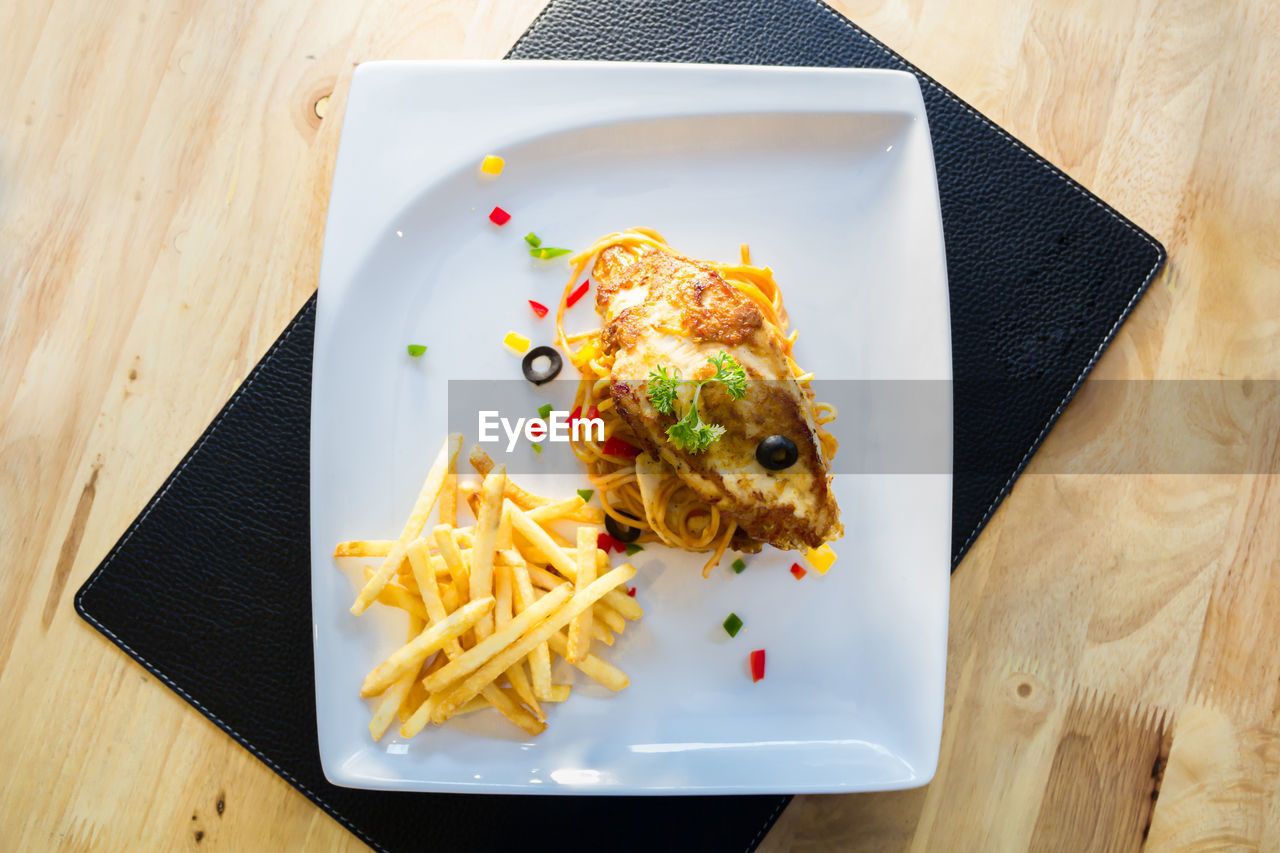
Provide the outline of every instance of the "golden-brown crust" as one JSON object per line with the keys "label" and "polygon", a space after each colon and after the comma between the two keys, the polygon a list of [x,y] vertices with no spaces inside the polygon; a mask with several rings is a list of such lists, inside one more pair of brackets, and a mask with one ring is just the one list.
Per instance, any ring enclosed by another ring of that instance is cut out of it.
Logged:
{"label": "golden-brown crust", "polygon": [[[781,335],[763,316],[757,306],[708,265],[659,251],[636,252],[615,246],[602,252],[592,272],[597,283],[597,307],[606,319],[601,343],[606,353],[618,356],[615,365],[630,361],[631,377],[615,368],[610,391],[617,412],[649,455],[664,459],[695,493],[739,526],[733,547],[750,548],[764,541],[784,549],[816,547],[841,535],[842,528],[812,414],[812,395],[795,383],[779,343]],[[710,371],[704,354],[722,348],[742,363],[750,379],[745,397],[734,401],[717,382],[703,386],[699,409],[704,422],[724,424],[727,432],[708,450],[694,456],[674,447],[664,433],[676,418],[656,411],[644,394],[646,370],[636,369],[655,360],[666,364],[666,350],[693,347],[680,375],[690,379]],[[754,460],[755,448],[766,436],[784,434],[796,443],[800,459],[785,471],[767,471]],[[644,288],[639,294],[622,295],[631,288]]]}
{"label": "golden-brown crust", "polygon": [[[678,314],[681,326],[695,340],[737,346],[765,324],[764,317],[753,302],[725,281],[720,273],[710,266],[659,252],[648,252],[637,258],[621,247],[614,246],[602,251],[592,271],[597,283],[597,308],[607,316],[609,305],[618,291],[634,287],[648,287],[647,301],[665,300]],[[606,354],[631,347],[644,331],[643,319],[648,312],[636,306],[622,310],[605,325],[602,341]]]}
{"label": "golden-brown crust", "polygon": [[632,286],[636,283],[630,281],[631,268],[636,262],[636,254],[622,246],[616,245],[607,248],[600,252],[593,267],[592,275],[596,283],[596,308],[603,315],[610,300],[616,292],[624,286]]}
{"label": "golden-brown crust", "polygon": [[711,270],[695,276],[678,289],[679,301],[685,320],[685,326],[696,340],[719,342],[731,347],[742,342],[763,325],[764,319],[758,308],[735,288],[726,283],[718,272]]}

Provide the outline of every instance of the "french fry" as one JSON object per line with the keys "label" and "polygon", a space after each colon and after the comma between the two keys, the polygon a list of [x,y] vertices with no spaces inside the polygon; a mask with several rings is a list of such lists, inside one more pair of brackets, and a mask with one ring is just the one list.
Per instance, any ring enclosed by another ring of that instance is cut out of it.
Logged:
{"label": "french fry", "polygon": [[528,564],[528,571],[532,581],[535,585],[544,590],[553,588],[564,582],[565,578],[558,576],[539,566]]}
{"label": "french fry", "polygon": [[[423,539],[415,539],[408,547],[407,556],[413,570],[415,582],[429,618],[433,622],[443,621],[448,615],[442,600],[433,564],[435,559],[428,555],[426,543]],[[444,525],[436,527],[437,532]]]}
{"label": "french fry", "polygon": [[[481,492],[481,504],[478,515],[475,540],[472,551],[469,578],[469,592],[471,600],[492,596],[493,592],[492,570],[502,509],[502,493],[506,481],[505,468],[498,466],[485,477]],[[481,641],[493,632],[493,620],[491,615],[477,622],[475,632],[476,640]]]}
{"label": "french fry", "polygon": [[[580,526],[577,532],[577,572],[575,580],[575,589],[580,592],[591,584],[596,579],[596,558],[595,551],[596,533],[589,526]],[[565,657],[573,664],[582,661],[589,652],[594,608],[588,607],[574,617],[570,624],[568,638],[568,652]]]}
{"label": "french fry", "polygon": [[513,614],[511,576],[509,572],[510,566],[494,564],[494,595],[496,603],[494,612],[495,628],[501,628],[511,621]]}
{"label": "french fry", "polygon": [[[532,689],[528,674],[525,672],[523,662],[518,662],[507,670],[507,675],[514,692],[536,717],[540,721],[545,722],[545,714]],[[492,688],[491,684],[486,691]],[[481,696],[485,695],[483,690]]]}
{"label": "french fry", "polygon": [[[599,619],[593,619],[591,629],[593,640],[597,640],[611,646],[614,642],[614,636],[607,626]],[[545,588],[536,587],[533,591],[535,599],[539,599],[545,595]],[[595,605],[594,610],[598,614],[607,609],[602,600]],[[558,583],[564,583],[562,579],[557,579]],[[529,567],[531,571],[535,567]]]}
{"label": "french fry", "polygon": [[[640,619],[643,615],[643,608],[634,598],[629,595],[620,587],[608,592],[601,603],[615,610],[624,618],[633,621]],[[607,571],[609,567],[609,557],[605,551],[597,549],[597,569]]]}
{"label": "french fry", "polygon": [[[550,651],[545,642],[534,647],[528,658],[533,692],[538,699],[551,702]],[[537,601],[527,568],[516,554],[517,563],[511,569],[515,583],[513,589],[516,613],[522,613]]]}
{"label": "french fry", "polygon": [[460,600],[464,595],[469,596],[469,570],[466,565],[456,542],[445,526],[439,526],[432,532],[441,556],[452,579],[452,584]]}
{"label": "french fry", "polygon": [[[425,621],[428,617],[426,610],[419,599],[403,586],[393,583],[388,583],[379,594],[377,601],[382,604],[404,610],[410,614]],[[365,571],[366,579],[370,578],[374,574],[372,567],[366,567]]]}
{"label": "french fry", "polygon": [[474,698],[456,712],[453,716],[461,716],[489,708],[494,706],[482,695]]}
{"label": "french fry", "polygon": [[605,595],[602,601],[626,619],[634,622],[643,616],[643,609],[635,599],[616,588]]}
{"label": "french fry", "polygon": [[577,573],[575,559],[553,540],[544,529],[531,519],[511,501],[507,499],[504,503],[504,511],[510,514],[513,530],[519,533],[544,555],[563,576],[571,580],[575,579]]}
{"label": "french fry", "polygon": [[355,557],[374,558],[387,556],[394,544],[394,540],[353,540],[338,543],[332,555],[336,558],[347,557]]}
{"label": "french fry", "polygon": [[[416,680],[417,672],[410,670],[400,677],[383,695],[369,725],[371,736],[375,742],[380,740],[408,696]],[[410,615],[407,641],[412,639],[424,628],[424,620]]]}
{"label": "french fry", "polygon": [[[366,676],[360,694],[380,697],[370,721],[370,736],[380,739],[398,715],[402,737],[413,737],[427,725],[492,706],[531,736],[546,729],[542,702],[566,702],[573,691],[570,684],[551,684],[552,649],[584,673],[615,691],[627,685],[627,676],[591,652],[592,641],[609,646],[630,620],[644,613],[622,586],[636,573],[629,564],[610,570],[610,557],[595,544],[604,515],[579,496],[553,500],[522,489],[478,447],[470,453],[471,464],[483,475],[482,483],[459,482],[456,469],[461,437],[451,434],[435,459],[400,536],[394,540],[351,540],[335,545],[334,556],[382,561],[364,569],[364,584],[351,610],[359,614],[374,600],[410,614],[409,640]],[[584,523],[571,543],[549,526],[559,519]],[[474,525],[458,527],[458,504],[465,502],[477,519]],[[438,505],[439,521],[428,534],[423,528]]]}
{"label": "french fry", "polygon": [[[635,576],[635,570],[630,564],[623,564],[574,595],[550,616],[525,633],[515,642],[450,690],[431,710],[432,722],[441,723],[495,679],[513,663],[525,657],[540,643],[548,640],[583,610],[590,607],[611,588]],[[538,607],[540,600],[527,610],[526,614]],[[557,594],[553,591],[543,601],[549,600]]]}
{"label": "french fry", "polygon": [[[447,618],[446,609],[433,572],[427,572],[428,562],[432,565],[438,560],[447,564],[447,559],[440,557],[428,558],[425,543],[421,540],[416,540],[409,546],[408,557],[419,579],[425,607],[433,621],[442,621]],[[482,695],[485,699],[518,726],[524,727],[525,723],[521,717],[513,712],[512,704],[492,695],[498,688],[486,688]],[[456,638],[443,645],[445,657],[452,660],[462,656],[465,652]],[[433,537],[438,542],[443,541],[451,545],[453,540],[448,525],[442,524],[433,529]],[[539,722],[545,719],[536,701],[530,705]],[[495,597],[495,609],[503,607],[503,603]],[[509,590],[505,607],[510,609]],[[533,692],[529,689],[530,699]]]}
{"label": "french fry", "polygon": [[512,532],[510,520],[505,513],[500,513],[499,518],[499,525],[495,543],[496,549],[500,550],[507,549],[512,547]]}
{"label": "french fry", "polygon": [[[565,583],[565,579],[535,565],[522,562],[523,574],[526,578],[530,578],[531,594],[534,601],[541,599],[547,591]],[[606,626],[599,621],[593,618],[591,626],[591,633],[594,640],[598,640],[608,645],[613,645],[613,637]],[[517,596],[517,611],[524,605]],[[597,611],[603,605],[599,602],[594,606]]]}
{"label": "french fry", "polygon": [[483,694],[503,715],[514,722],[530,735],[540,734],[546,728],[546,724],[533,716],[529,711],[522,707],[507,694],[495,686],[491,685],[492,689],[486,689]]}
{"label": "french fry", "polygon": [[400,648],[368,675],[361,689],[361,695],[366,697],[379,695],[406,672],[420,666],[427,656],[475,625],[481,616],[491,612],[494,605],[494,598],[488,597],[468,603],[443,620],[425,629],[411,641]]}
{"label": "french fry", "polygon": [[446,474],[444,487],[439,500],[439,522],[457,528],[457,459],[456,455],[450,458]]}
{"label": "french fry", "polygon": [[539,506],[526,510],[527,517],[539,524],[543,525],[551,521],[570,515],[585,505],[585,501],[578,494],[563,500]]}
{"label": "french fry", "polygon": [[374,714],[370,721],[369,726],[370,733],[374,741],[379,741],[394,718],[416,682],[416,672],[411,670],[407,672],[392,684],[381,696]]}
{"label": "french fry", "polygon": [[421,687],[420,678],[414,677],[411,681],[410,690],[401,704],[397,714],[401,726],[409,719],[415,709],[424,701],[427,695],[425,689]]}
{"label": "french fry", "polygon": [[[504,495],[522,509],[529,510],[554,503],[554,500],[528,492],[508,479]],[[564,517],[577,522],[600,525],[604,524],[604,514],[602,509],[585,506],[585,503]],[[484,477],[493,469],[495,462],[483,450],[476,446],[470,451],[469,460],[475,470]]]}
{"label": "french fry", "polygon": [[457,609],[460,603],[464,603],[464,598],[460,596],[454,586],[448,585],[442,592],[442,598],[446,612],[452,612]]}
{"label": "french fry", "polygon": [[[629,602],[632,606],[622,605],[630,613],[634,613],[640,608],[633,599],[615,589],[610,591],[595,608],[597,614],[609,612],[616,610],[615,602],[620,598],[625,602]],[[549,589],[563,583],[565,579],[535,565],[529,564],[528,569],[533,584],[541,589]],[[611,628],[617,625],[626,625],[621,620],[620,614],[605,617]],[[605,565],[606,572],[609,567]]]}
{"label": "french fry", "polygon": [[456,458],[461,446],[461,434],[450,434],[434,461],[409,517],[400,535],[372,579],[361,590],[351,608],[351,612],[357,615],[364,612],[396,571],[404,557],[408,543],[420,534],[442,490],[450,459]]}
{"label": "french fry", "polygon": [[[616,692],[628,686],[629,680],[625,674],[593,654],[589,654],[583,661],[571,664],[581,671],[607,688]],[[549,644],[552,650],[564,658],[567,651],[567,639],[562,632],[557,632],[549,638]]]}
{"label": "french fry", "polygon": [[605,522],[605,513],[599,508],[584,505],[584,506],[565,517],[572,521],[599,526],[603,526]]}
{"label": "french fry", "polygon": [[[396,575],[394,581],[404,587],[411,596],[420,598],[419,588],[410,568],[407,573]],[[368,567],[366,567],[366,575],[368,575]],[[391,585],[392,581],[388,581],[388,585]]]}
{"label": "french fry", "polygon": [[[510,622],[513,616],[513,588],[514,584],[511,566],[499,565],[495,567],[495,630],[500,631]],[[545,716],[533,692],[522,662],[518,662],[507,670],[507,677],[515,693],[529,708],[539,720],[545,721]]]}
{"label": "french fry", "polygon": [[437,663],[443,663],[442,655],[435,655],[427,666],[420,668],[419,672],[414,675],[412,687],[402,703],[397,716],[402,725],[410,718],[413,713],[426,699],[428,694],[421,684],[421,678]]}
{"label": "french fry", "polygon": [[479,488],[474,487],[469,488],[464,488],[460,489],[460,493],[466,501],[468,507],[474,516],[478,517],[480,502]]}
{"label": "french fry", "polygon": [[595,608],[597,618],[616,634],[620,634],[624,632],[626,627],[626,621],[616,612],[602,602]]}
{"label": "french fry", "polygon": [[[484,697],[498,710],[530,735],[540,734],[546,728],[545,723],[538,720],[530,713],[495,686],[491,685],[483,693]],[[441,698],[438,694],[427,698],[401,727],[400,732],[402,737],[411,738],[417,735],[431,719],[431,714]]]}
{"label": "french fry", "polygon": [[612,646],[614,642],[613,634],[603,625],[598,620],[593,620],[591,628],[593,640],[601,641],[608,646]]}
{"label": "french fry", "polygon": [[509,647],[532,627],[544,620],[572,598],[572,587],[566,583],[561,588],[551,591],[542,599],[514,618],[501,629],[478,643],[460,657],[451,661],[424,681],[424,686],[432,693],[439,691],[450,683],[466,676],[483,666]]}
{"label": "french fry", "polygon": [[[413,581],[413,569],[406,558],[402,562],[396,573],[388,583],[393,583],[397,581],[412,589],[415,585]],[[447,567],[442,563],[434,566],[435,575],[449,574]],[[365,565],[365,572],[366,579],[370,578],[374,576],[374,571],[372,567]],[[437,559],[437,555],[433,555],[433,560]]]}

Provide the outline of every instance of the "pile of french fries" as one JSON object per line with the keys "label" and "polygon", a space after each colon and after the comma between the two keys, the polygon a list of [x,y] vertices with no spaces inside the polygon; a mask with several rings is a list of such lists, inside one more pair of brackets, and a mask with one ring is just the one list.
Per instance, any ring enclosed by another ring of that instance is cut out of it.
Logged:
{"label": "pile of french fries", "polygon": [[[442,724],[453,716],[491,708],[533,736],[547,727],[543,703],[563,702],[569,697],[572,685],[552,683],[552,655],[558,656],[613,692],[628,685],[628,676],[593,653],[644,614],[625,586],[636,572],[628,563],[611,569],[608,554],[596,545],[605,516],[578,496],[558,501],[522,490],[478,447],[470,453],[470,462],[483,478],[481,485],[459,484],[457,466],[463,436],[451,433],[436,458],[400,536],[394,540],[360,540],[338,543],[334,557],[381,558],[381,564],[365,566],[365,583],[350,611],[358,615],[377,602],[409,613],[408,641],[369,673],[360,689],[362,697],[379,697],[370,725],[371,736],[378,741],[397,717],[402,737],[413,737],[429,723]],[[552,529],[552,522],[577,522],[576,541],[569,541]],[[459,496],[474,516],[474,525],[458,525]],[[438,524],[428,530],[428,519],[438,505]]]}

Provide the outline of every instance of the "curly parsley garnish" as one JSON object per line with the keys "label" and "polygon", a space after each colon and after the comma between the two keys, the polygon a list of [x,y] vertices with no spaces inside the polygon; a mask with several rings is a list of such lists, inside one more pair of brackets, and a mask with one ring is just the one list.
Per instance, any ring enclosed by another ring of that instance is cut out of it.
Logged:
{"label": "curly parsley garnish", "polygon": [[648,378],[648,398],[658,413],[676,415],[681,383],[688,383],[694,386],[692,401],[689,410],[665,431],[675,446],[692,454],[701,453],[726,432],[722,425],[702,423],[698,410],[698,401],[703,385],[712,381],[722,383],[732,399],[741,399],[746,394],[746,374],[741,365],[726,351],[708,357],[708,363],[717,369],[715,375],[699,380],[682,380],[676,368],[659,367],[652,370]]}

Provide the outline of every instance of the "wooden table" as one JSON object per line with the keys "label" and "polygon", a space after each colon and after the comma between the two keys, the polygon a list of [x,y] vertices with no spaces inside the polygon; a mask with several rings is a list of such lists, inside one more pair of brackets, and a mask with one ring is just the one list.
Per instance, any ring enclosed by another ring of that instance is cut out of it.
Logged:
{"label": "wooden table", "polygon": [[[4,545],[0,630],[0,837],[19,848],[360,849],[352,837],[77,618],[70,597],[315,286],[329,186],[345,94],[355,62],[383,58],[499,57],[535,15],[542,0],[196,3],[20,1],[0,33],[0,541]],[[1063,460],[1088,436],[1123,428],[1102,411],[1074,404],[954,577],[946,717],[938,777],[928,788],[898,793],[797,798],[765,840],[764,849],[1121,849],[1229,845],[1280,848],[1280,484],[1276,475],[1168,476],[1061,475]],[[1106,377],[1278,378],[1280,351],[1280,6],[1266,0],[1215,3],[995,0],[949,3],[849,1],[835,5],[1149,229],[1169,247],[1171,262],[1097,368]],[[1280,412],[1250,447],[1260,470],[1280,471]]]}

